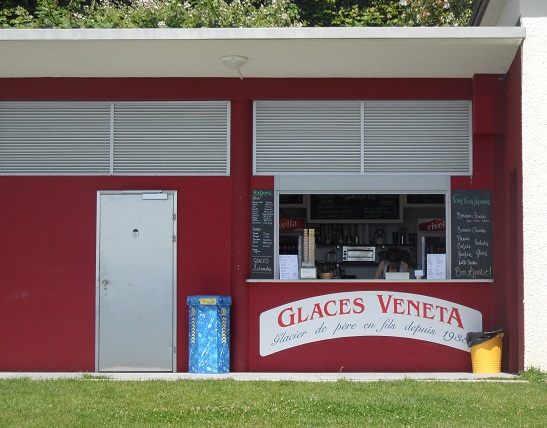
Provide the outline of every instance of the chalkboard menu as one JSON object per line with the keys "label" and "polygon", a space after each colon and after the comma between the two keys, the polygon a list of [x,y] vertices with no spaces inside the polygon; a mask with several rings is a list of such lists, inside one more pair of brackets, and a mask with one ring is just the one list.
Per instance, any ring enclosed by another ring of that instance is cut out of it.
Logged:
{"label": "chalkboard menu", "polygon": [[452,246],[451,250],[452,279],[467,279],[471,280],[482,279],[492,279],[492,262],[493,258],[492,239],[492,199],[490,190],[453,190],[451,196],[452,210],[451,219]]}
{"label": "chalkboard menu", "polygon": [[279,201],[280,205],[283,205],[304,206],[304,195],[300,194],[283,194],[279,195]]}
{"label": "chalkboard menu", "polygon": [[273,190],[252,190],[251,212],[251,218],[252,222],[251,229],[251,279],[273,279],[274,275],[273,266],[273,253],[274,249],[273,242],[274,230],[273,226],[274,214],[274,205]]}
{"label": "chalkboard menu", "polygon": [[398,222],[402,221],[402,206],[399,195],[369,194],[323,194],[319,195],[310,195],[310,205],[308,211],[308,222],[322,222],[326,223],[331,222],[341,223],[346,222]]}
{"label": "chalkboard menu", "polygon": [[407,205],[444,205],[444,194],[410,194],[406,196],[406,201]]}

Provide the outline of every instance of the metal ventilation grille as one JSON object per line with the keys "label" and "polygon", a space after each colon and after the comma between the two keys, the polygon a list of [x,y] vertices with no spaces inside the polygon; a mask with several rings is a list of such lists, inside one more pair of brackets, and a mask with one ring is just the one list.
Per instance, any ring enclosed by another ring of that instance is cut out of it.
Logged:
{"label": "metal ventilation grille", "polygon": [[261,175],[316,173],[329,174],[360,174],[362,153],[361,132],[361,103],[356,101],[255,101],[254,174]]}
{"label": "metal ventilation grille", "polygon": [[364,168],[366,174],[373,173],[405,174],[416,173],[423,174],[468,175],[472,173],[471,103],[467,101],[366,101],[364,109]]}
{"label": "metal ventilation grille", "polygon": [[109,173],[110,151],[110,103],[100,102],[0,102],[0,174],[5,175],[97,175]]}
{"label": "metal ventilation grille", "polygon": [[114,116],[113,173],[119,175],[229,175],[228,153],[229,147],[229,102],[205,102],[115,102]]}

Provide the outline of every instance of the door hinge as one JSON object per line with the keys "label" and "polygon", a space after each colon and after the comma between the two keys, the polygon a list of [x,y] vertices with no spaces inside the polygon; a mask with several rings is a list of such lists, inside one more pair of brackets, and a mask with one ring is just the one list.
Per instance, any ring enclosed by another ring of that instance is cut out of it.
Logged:
{"label": "door hinge", "polygon": [[172,353],[175,354],[176,354],[176,346],[172,346]]}
{"label": "door hinge", "polygon": [[176,217],[177,217],[176,213],[173,213],[172,216],[172,220],[175,221],[176,221]]}
{"label": "door hinge", "polygon": [[177,238],[174,234],[172,237],[172,242],[175,243],[177,242]]}

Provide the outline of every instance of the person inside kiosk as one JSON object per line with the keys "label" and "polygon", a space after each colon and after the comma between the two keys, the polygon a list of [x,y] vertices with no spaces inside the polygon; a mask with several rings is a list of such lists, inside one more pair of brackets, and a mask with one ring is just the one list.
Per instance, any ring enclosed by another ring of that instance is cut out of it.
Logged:
{"label": "person inside kiosk", "polygon": [[409,268],[408,264],[402,261],[402,257],[400,249],[396,247],[391,247],[386,253],[385,259],[380,262],[377,270],[374,276],[374,279],[385,279],[388,272],[409,272]]}

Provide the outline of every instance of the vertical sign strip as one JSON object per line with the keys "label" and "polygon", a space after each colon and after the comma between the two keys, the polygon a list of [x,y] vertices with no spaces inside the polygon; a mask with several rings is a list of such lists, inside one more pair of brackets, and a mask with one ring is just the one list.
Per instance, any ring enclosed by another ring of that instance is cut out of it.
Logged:
{"label": "vertical sign strip", "polygon": [[493,274],[492,266],[493,260],[492,233],[492,196],[490,190],[453,190],[451,197],[451,229],[452,279],[467,279],[471,280],[484,279],[493,279]]}
{"label": "vertical sign strip", "polygon": [[265,190],[252,190],[251,215],[251,279],[273,279],[274,275],[273,262],[273,254],[274,248],[273,241],[274,231],[273,227],[274,211],[274,203],[273,190],[269,189]]}

